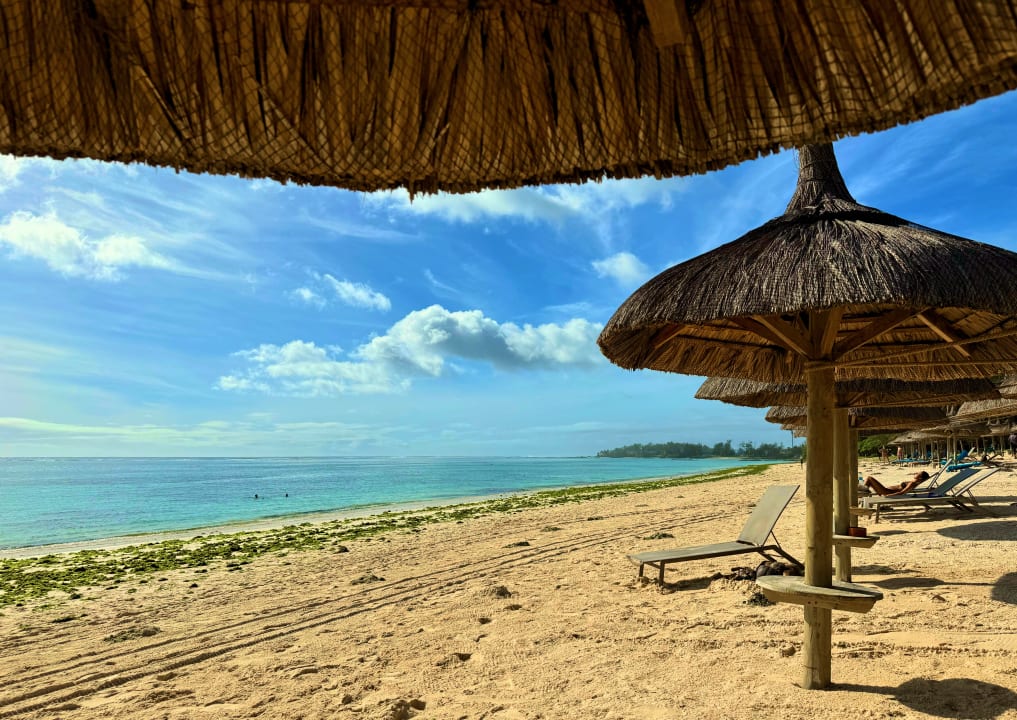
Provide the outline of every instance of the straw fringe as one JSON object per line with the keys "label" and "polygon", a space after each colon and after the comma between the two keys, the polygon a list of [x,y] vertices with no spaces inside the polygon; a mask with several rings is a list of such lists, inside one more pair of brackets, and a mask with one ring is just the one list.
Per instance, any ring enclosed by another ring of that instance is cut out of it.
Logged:
{"label": "straw fringe", "polygon": [[[960,404],[970,400],[996,398],[999,394],[995,385],[987,379],[973,379],[942,382],[907,382],[895,379],[865,379],[861,380],[840,380],[835,383],[836,407],[944,406]],[[752,407],[765,407],[775,405],[806,406],[807,401],[807,388],[805,384],[785,383],[770,383],[734,378],[710,377],[703,383],[695,394],[695,398],[718,400],[731,404]]]}
{"label": "straw fringe", "polygon": [[[935,426],[946,422],[947,416],[942,408],[930,407],[898,407],[894,408],[851,408],[847,410],[850,427],[869,430],[880,429],[911,429]],[[807,421],[806,407],[774,406],[767,413],[765,419],[770,422],[784,425],[801,426]]]}
{"label": "straw fringe", "polygon": [[958,423],[1017,416],[1017,399],[1004,398],[1002,399],[974,400],[961,404],[957,411],[951,418],[951,422]]}
{"label": "straw fringe", "polygon": [[182,3],[153,0],[0,0],[0,153],[143,162],[199,172],[229,173],[366,190],[406,187],[412,192],[453,191],[652,175],[658,177],[700,173],[768,153],[912,121],[1017,87],[1017,0],[881,0],[774,2],[767,0],[684,1],[685,35],[672,46],[658,48],[642,3],[609,0],[197,0]]}

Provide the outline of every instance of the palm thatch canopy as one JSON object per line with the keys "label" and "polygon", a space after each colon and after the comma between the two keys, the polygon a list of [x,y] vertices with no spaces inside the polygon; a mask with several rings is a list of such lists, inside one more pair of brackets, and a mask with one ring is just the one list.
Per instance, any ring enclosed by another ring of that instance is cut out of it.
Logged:
{"label": "palm thatch canopy", "polygon": [[[806,491],[806,546],[804,588],[832,589],[831,563],[834,530],[843,535],[849,527],[853,480],[844,436],[852,433],[843,413],[853,411],[856,428],[873,410],[835,410],[836,381],[870,377],[922,381],[988,377],[1017,369],[1017,254],[919,226],[855,202],[847,190],[829,145],[804,147],[801,152],[799,183],[785,214],[729,244],[664,271],[637,290],[615,313],[597,339],[603,353],[613,362],[628,369],[645,368],[691,374],[807,384],[807,408],[796,416],[807,424]],[[826,688],[831,680],[831,608],[806,604],[802,688]],[[845,581],[850,577],[850,548],[837,548],[838,575]],[[886,427],[915,427],[923,420],[914,417]]]}
{"label": "palm thatch canopy", "polygon": [[918,381],[987,377],[1017,368],[1017,253],[930,229],[855,202],[847,190],[830,146],[808,146],[801,150],[799,183],[785,214],[723,246],[664,271],[637,290],[615,312],[598,339],[603,354],[625,369],[646,368],[691,374],[749,378],[771,382],[803,382],[808,362],[836,367],[836,379],[884,377]]}
{"label": "palm thatch canopy", "polygon": [[[842,381],[835,384],[835,406],[843,408],[859,407],[936,406],[959,404],[969,400],[996,398],[999,394],[994,384],[988,379],[973,379],[933,382],[908,382],[891,379],[860,379]],[[752,407],[764,407],[774,405],[804,406],[808,400],[806,383],[767,383],[745,379],[713,377],[706,380],[695,394],[695,398],[719,400],[731,404]]]}
{"label": "palm thatch canopy", "polygon": [[198,172],[230,173],[362,190],[402,187],[419,192],[702,172],[783,148],[892,127],[1017,87],[1017,2],[1013,0],[803,0],[795,3],[766,0],[192,0],[0,0],[0,153],[142,162]]}
{"label": "palm thatch canopy", "polygon": [[1003,378],[998,387],[1000,396],[1004,398],[1017,398],[1017,375],[1011,375]]}
{"label": "palm thatch canopy", "polygon": [[987,424],[981,421],[974,421],[956,425],[951,419],[947,424],[924,427],[918,433],[920,439],[944,439],[948,438],[961,439],[973,439],[992,434],[992,432]]}
{"label": "palm thatch canopy", "polygon": [[[896,407],[892,408],[851,408],[847,411],[849,427],[868,430],[885,429],[910,429],[934,426],[946,422],[947,416],[942,408],[930,407]],[[786,406],[774,406],[767,412],[766,420],[777,424],[804,425],[807,419],[806,407]]]}
{"label": "palm thatch canopy", "polygon": [[900,444],[917,443],[932,440],[938,440],[947,437],[947,433],[938,426],[932,428],[928,428],[921,430],[911,430],[895,437],[888,444]]}
{"label": "palm thatch canopy", "polygon": [[1017,399],[1005,399],[971,401],[963,403],[951,417],[951,424],[961,424],[998,418],[1006,418],[1017,415]]}

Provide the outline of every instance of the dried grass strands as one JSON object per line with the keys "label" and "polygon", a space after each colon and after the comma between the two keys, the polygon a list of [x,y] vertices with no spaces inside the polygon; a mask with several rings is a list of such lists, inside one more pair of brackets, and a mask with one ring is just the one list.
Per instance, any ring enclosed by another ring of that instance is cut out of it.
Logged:
{"label": "dried grass strands", "polygon": [[[941,406],[955,404],[975,399],[997,398],[998,392],[994,384],[986,379],[969,379],[941,382],[908,382],[896,379],[858,379],[835,381],[835,406],[842,407]],[[695,394],[696,398],[718,400],[732,404],[753,407],[764,407],[774,405],[804,406],[807,393],[803,383],[766,383],[745,379],[713,377],[706,380]]]}
{"label": "dried grass strands", "polygon": [[951,423],[961,423],[1008,417],[1017,415],[1017,399],[1004,399],[996,399],[969,401],[962,404],[951,418]]}
{"label": "dried grass strands", "polygon": [[228,0],[169,4],[155,0],[0,0],[0,152],[147,162],[195,171],[226,172],[366,190],[404,186],[415,191],[456,191],[613,177],[666,176],[703,172],[769,152],[910,121],[1017,87],[1017,0],[925,0],[774,3],[770,0],[720,0],[678,4],[683,34],[673,45],[659,48],[642,2],[502,0]]}
{"label": "dried grass strands", "polygon": [[[852,428],[872,430],[881,429],[910,429],[935,426],[947,422],[947,416],[943,408],[931,407],[894,407],[888,408],[880,407],[878,408],[851,408],[847,410],[849,423]],[[766,421],[779,424],[803,425],[807,420],[805,407],[773,406],[767,414]]]}

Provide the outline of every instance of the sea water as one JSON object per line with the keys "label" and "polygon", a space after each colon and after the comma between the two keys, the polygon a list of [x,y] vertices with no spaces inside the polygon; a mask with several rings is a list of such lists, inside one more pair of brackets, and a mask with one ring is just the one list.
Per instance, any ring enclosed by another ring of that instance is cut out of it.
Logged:
{"label": "sea water", "polygon": [[654,477],[689,475],[752,463],[732,458],[686,459],[616,458],[425,457],[419,458],[314,458],[0,458],[0,549],[75,542],[155,532],[175,531],[314,512],[363,510],[407,503],[447,503],[462,499],[533,490]]}

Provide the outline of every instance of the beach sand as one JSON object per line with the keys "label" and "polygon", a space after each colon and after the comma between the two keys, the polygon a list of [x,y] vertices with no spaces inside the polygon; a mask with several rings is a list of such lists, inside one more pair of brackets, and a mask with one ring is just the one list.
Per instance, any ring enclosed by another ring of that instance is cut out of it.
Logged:
{"label": "beach sand", "polygon": [[[0,609],[0,718],[479,718],[998,718],[1017,718],[1017,473],[1001,471],[978,487],[991,514],[960,515],[954,510],[897,512],[867,527],[881,538],[872,549],[855,551],[855,581],[879,588],[886,596],[869,614],[833,613],[833,689],[801,690],[802,609],[797,605],[747,605],[756,585],[723,577],[735,566],[755,566],[761,558],[749,555],[673,565],[665,587],[638,581],[627,552],[735,539],[755,499],[771,484],[804,483],[803,470],[795,464],[776,466],[759,475],[447,523],[347,543],[348,552],[306,551],[260,557],[239,571],[187,569],[153,576],[149,583],[85,590],[81,599]],[[804,487],[795,497],[776,528],[777,536],[792,555],[804,556]],[[860,471],[896,483],[914,472],[863,460]],[[675,538],[646,539],[657,533],[671,533]]]}

